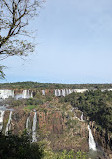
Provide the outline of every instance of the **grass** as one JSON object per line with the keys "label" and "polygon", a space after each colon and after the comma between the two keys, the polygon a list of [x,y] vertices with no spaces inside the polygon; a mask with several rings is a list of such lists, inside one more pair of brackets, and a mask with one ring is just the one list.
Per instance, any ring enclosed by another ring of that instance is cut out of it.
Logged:
{"label": "grass", "polygon": [[30,110],[38,108],[38,106],[36,105],[29,105],[24,108],[26,110]]}

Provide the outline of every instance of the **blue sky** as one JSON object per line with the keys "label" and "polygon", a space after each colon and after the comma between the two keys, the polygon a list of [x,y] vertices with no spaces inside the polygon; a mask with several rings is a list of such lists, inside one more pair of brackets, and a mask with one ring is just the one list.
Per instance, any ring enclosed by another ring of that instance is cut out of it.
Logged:
{"label": "blue sky", "polygon": [[40,12],[39,16],[30,24],[29,29],[37,29],[35,36],[35,41],[36,45],[34,53],[29,56],[24,60],[18,57],[11,57],[1,62],[9,68],[5,70],[6,76],[6,80],[1,82],[31,81],[43,82],[64,83],[111,83],[112,81],[112,25],[112,1],[110,0],[61,0],[47,0]]}

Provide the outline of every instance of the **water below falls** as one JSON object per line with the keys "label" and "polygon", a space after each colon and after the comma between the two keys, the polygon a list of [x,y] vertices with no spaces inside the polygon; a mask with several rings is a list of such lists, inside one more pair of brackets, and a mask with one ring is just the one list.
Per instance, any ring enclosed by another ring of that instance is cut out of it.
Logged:
{"label": "water below falls", "polygon": [[36,113],[35,111],[33,120],[32,133],[32,142],[36,142],[37,140],[36,135],[36,131],[37,119],[37,111]]}
{"label": "water below falls", "polygon": [[89,125],[88,124],[89,137],[89,149],[96,151],[97,149],[96,148],[96,144],[94,140],[94,138],[92,134],[92,132]]}

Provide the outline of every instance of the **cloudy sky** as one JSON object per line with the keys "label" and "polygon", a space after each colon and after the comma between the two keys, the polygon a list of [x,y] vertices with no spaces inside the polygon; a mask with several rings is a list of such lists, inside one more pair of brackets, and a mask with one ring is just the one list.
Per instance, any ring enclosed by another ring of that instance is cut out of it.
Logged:
{"label": "cloudy sky", "polygon": [[35,40],[36,47],[34,53],[29,56],[24,60],[18,57],[11,57],[1,62],[9,68],[5,70],[6,76],[6,80],[1,82],[31,81],[43,82],[68,83],[112,83],[112,0],[51,0],[47,0],[43,7],[40,11],[40,15],[30,24],[29,28],[37,29],[36,33]]}

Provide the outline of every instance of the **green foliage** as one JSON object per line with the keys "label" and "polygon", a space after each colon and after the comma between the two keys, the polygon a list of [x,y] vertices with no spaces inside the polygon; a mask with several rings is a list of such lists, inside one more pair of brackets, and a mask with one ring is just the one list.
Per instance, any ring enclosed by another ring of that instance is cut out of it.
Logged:
{"label": "green foliage", "polygon": [[10,133],[9,132],[9,136],[5,136],[1,134],[0,135],[0,159],[41,159],[43,156],[43,150],[39,147],[37,143],[30,143],[29,137],[25,132],[21,137],[14,135],[13,135]]}
{"label": "green foliage", "polygon": [[90,91],[83,93],[73,93],[65,97],[65,102],[71,102],[71,103],[74,107],[78,107],[80,110],[84,112],[84,114],[90,117],[91,118],[89,119],[94,121],[103,128],[105,128],[107,130],[112,131],[112,91],[107,91],[103,92],[99,90],[95,91]]}
{"label": "green foliage", "polygon": [[76,159],[87,159],[87,154],[84,152],[78,151],[76,154]]}
{"label": "green foliage", "polygon": [[32,109],[36,109],[38,107],[35,105],[27,105],[29,106],[25,107],[25,109],[32,110]]}
{"label": "green foliage", "polygon": [[72,150],[68,152],[65,150],[60,154],[60,156],[56,158],[58,159],[73,159],[75,154],[74,153]]}
{"label": "green foliage", "polygon": [[43,101],[40,99],[31,98],[26,100],[26,105],[38,105],[43,104]]}
{"label": "green foliage", "polygon": [[[37,107],[39,105],[43,104],[43,100],[34,98],[24,99],[14,100],[16,99],[10,98],[6,100],[5,99],[4,104],[8,104],[13,107],[21,106],[25,106],[30,107],[30,105],[33,109],[33,107]],[[30,109],[30,108],[29,107],[29,109]]]}
{"label": "green foliage", "polygon": [[78,151],[76,154],[73,150],[69,151],[63,150],[62,152],[54,153],[56,152],[49,151],[45,151],[44,159],[87,159],[87,156],[85,152]]}
{"label": "green foliage", "polygon": [[112,88],[112,84],[63,84],[47,83],[41,83],[37,82],[28,81],[26,82],[7,83],[2,83],[0,84],[0,88],[6,88],[15,89],[13,88],[20,89],[39,89],[37,90],[42,89],[40,90],[45,89],[62,89],[66,88],[75,89],[90,89],[88,90],[97,89],[105,89]]}
{"label": "green foliage", "polygon": [[77,122],[77,120],[73,120],[69,119],[66,124],[67,124],[68,128],[68,129],[73,128],[76,126]]}

